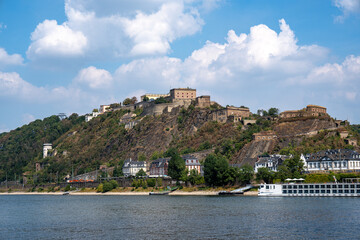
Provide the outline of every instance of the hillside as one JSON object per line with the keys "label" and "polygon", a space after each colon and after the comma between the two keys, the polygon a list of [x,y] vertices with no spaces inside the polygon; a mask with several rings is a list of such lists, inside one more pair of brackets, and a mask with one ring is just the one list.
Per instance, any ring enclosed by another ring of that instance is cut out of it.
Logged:
{"label": "hillside", "polygon": [[[145,116],[140,110],[133,115],[131,121],[138,121],[138,124],[131,129],[126,129],[125,124],[121,124],[120,119],[130,111],[124,110],[110,111],[86,122],[80,117],[73,115],[67,119],[61,121],[55,116],[36,121],[8,133],[0,135],[1,156],[0,157],[1,177],[4,181],[7,173],[9,180],[16,174],[18,176],[26,171],[35,172],[35,162],[40,163],[43,169],[37,173],[38,181],[50,181],[58,178],[62,178],[74,171],[74,174],[80,174],[98,169],[100,165],[115,166],[128,158],[145,160],[149,161],[162,156],[170,147],[176,147],[182,154],[202,152],[198,155],[203,157],[208,153],[213,152],[224,155],[230,163],[245,164],[245,163],[254,164],[258,155],[265,153],[277,153],[292,154],[310,152],[332,148],[350,148],[340,136],[333,119],[328,117],[318,118],[306,118],[290,119],[286,121],[253,115],[252,118],[257,120],[255,124],[244,126],[240,123],[219,123],[212,120],[213,110],[209,108],[196,108],[191,104],[188,109],[177,107],[173,108],[171,112],[165,112],[158,116]],[[278,137],[272,140],[254,141],[252,134],[272,129]],[[53,142],[54,156],[42,159],[42,143]],[[359,134],[350,127],[347,127],[353,136],[359,139]]]}

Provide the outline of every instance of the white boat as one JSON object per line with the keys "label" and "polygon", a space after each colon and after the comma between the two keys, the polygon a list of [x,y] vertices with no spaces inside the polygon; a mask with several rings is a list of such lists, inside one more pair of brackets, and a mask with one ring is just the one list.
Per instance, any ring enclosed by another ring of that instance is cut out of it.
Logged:
{"label": "white boat", "polygon": [[360,182],[354,182],[356,183],[350,182],[352,183],[294,183],[272,184],[261,184],[259,190],[258,196],[271,196],[269,197],[278,196],[301,197],[334,197],[338,196],[343,197],[360,197]]}

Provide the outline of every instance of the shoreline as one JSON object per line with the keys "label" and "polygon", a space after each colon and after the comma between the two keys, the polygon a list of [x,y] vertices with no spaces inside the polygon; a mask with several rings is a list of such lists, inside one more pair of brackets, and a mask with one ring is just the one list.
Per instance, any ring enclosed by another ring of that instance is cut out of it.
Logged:
{"label": "shoreline", "polygon": [[[104,193],[92,192],[69,192],[68,196],[69,195],[78,196],[149,196],[149,192],[108,192]],[[189,192],[181,191],[177,190],[179,191],[175,191],[168,194],[170,196],[217,196],[219,192],[220,191],[195,191]],[[0,193],[0,196],[5,195],[50,195],[63,196],[64,192],[13,192],[7,193],[9,192],[2,192],[4,193]],[[257,192],[246,192],[241,196],[257,196]]]}

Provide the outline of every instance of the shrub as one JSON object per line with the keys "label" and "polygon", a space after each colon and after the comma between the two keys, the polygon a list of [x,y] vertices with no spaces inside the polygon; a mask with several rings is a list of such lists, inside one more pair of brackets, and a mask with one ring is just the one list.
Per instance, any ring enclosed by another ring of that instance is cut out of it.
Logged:
{"label": "shrub", "polygon": [[64,190],[65,191],[70,191],[70,185],[69,184],[67,185],[66,186]]}
{"label": "shrub", "polygon": [[101,184],[103,183],[99,184],[97,188],[97,192],[103,192],[103,184]]}
{"label": "shrub", "polygon": [[103,185],[103,191],[102,192],[104,193],[112,190],[113,188],[113,184],[110,182],[105,182]]}
{"label": "shrub", "polygon": [[147,180],[147,186],[150,187],[155,187],[156,183],[156,179],[155,178],[151,178]]}
{"label": "shrub", "polygon": [[112,185],[112,189],[117,189],[115,188],[119,187],[118,182],[115,180],[111,180],[110,182]]}

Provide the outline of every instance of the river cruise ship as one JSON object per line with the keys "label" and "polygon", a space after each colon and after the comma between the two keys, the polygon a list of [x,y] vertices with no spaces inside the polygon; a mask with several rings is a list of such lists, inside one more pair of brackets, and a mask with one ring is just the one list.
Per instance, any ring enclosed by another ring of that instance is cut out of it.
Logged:
{"label": "river cruise ship", "polygon": [[343,197],[356,197],[360,196],[360,182],[347,182],[343,183],[295,183],[273,184],[261,184],[259,190],[258,196],[275,196],[304,197],[334,197],[338,196]]}

